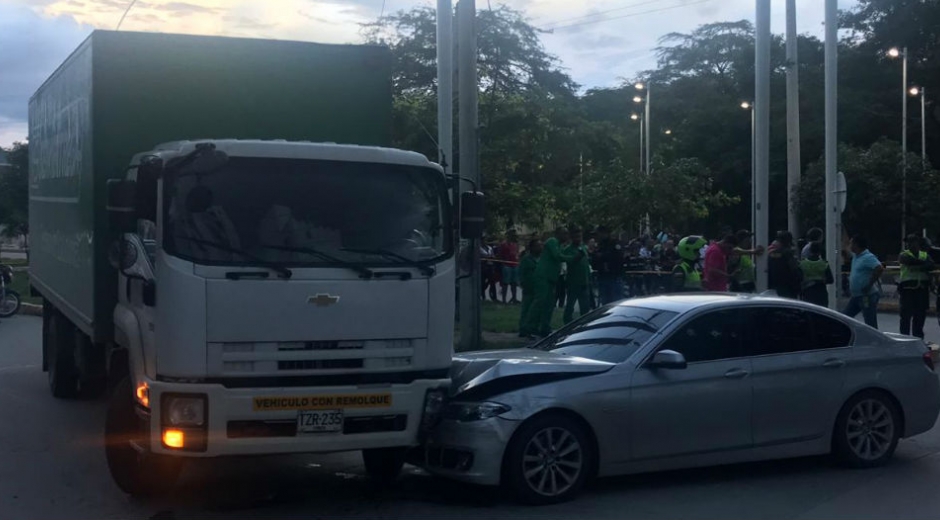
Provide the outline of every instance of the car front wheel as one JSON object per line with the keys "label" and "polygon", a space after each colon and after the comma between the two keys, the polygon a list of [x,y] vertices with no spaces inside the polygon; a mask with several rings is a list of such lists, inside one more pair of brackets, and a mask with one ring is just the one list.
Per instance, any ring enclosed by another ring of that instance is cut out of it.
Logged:
{"label": "car front wheel", "polygon": [[894,401],[883,392],[873,391],[864,391],[852,397],[842,408],[836,422],[833,442],[834,452],[838,460],[846,465],[859,468],[876,467],[884,464],[890,460],[897,446],[901,433],[900,413]]}
{"label": "car front wheel", "polygon": [[567,416],[559,414],[548,414],[533,418],[522,425],[508,445],[504,468],[504,484],[508,486],[520,501],[535,505],[551,504],[571,500],[579,493],[585,482],[592,473],[596,463],[594,449],[588,433],[581,423]]}

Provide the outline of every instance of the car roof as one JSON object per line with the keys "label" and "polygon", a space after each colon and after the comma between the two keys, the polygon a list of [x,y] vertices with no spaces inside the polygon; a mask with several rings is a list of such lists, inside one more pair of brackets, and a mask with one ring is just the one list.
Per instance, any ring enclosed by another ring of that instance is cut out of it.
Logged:
{"label": "car roof", "polygon": [[797,300],[789,299],[776,296],[717,292],[698,292],[696,293],[679,293],[640,297],[622,301],[617,305],[640,307],[682,313],[695,309],[706,307],[720,307],[744,305],[771,304],[779,303],[798,306],[814,310],[826,312],[828,310]]}

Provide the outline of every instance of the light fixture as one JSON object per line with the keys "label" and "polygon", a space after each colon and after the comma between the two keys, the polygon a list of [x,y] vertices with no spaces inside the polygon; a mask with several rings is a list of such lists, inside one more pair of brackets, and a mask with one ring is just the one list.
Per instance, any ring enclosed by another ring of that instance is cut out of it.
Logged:
{"label": "light fixture", "polygon": [[901,51],[896,47],[895,47],[893,48],[892,48],[887,51],[887,55],[892,58],[897,58],[901,55]]}
{"label": "light fixture", "polygon": [[742,109],[748,109],[752,108],[752,106],[750,102],[745,101],[740,104],[740,105]]}
{"label": "light fixture", "polygon": [[638,115],[634,113],[635,114],[631,114],[630,118],[635,121],[639,119],[639,117]]}
{"label": "light fixture", "polygon": [[666,129],[664,132],[665,135],[670,135],[672,134],[672,130],[670,129]]}
{"label": "light fixture", "polygon": [[643,90],[645,87],[645,85],[641,82],[637,83],[635,85],[636,90]]}
{"label": "light fixture", "polygon": [[641,103],[643,100],[643,98],[639,96],[635,96],[633,99],[634,102],[637,103]]}
{"label": "light fixture", "polygon": [[916,87],[911,87],[908,92],[912,96],[917,96],[920,94],[920,90],[919,87],[914,86]]}

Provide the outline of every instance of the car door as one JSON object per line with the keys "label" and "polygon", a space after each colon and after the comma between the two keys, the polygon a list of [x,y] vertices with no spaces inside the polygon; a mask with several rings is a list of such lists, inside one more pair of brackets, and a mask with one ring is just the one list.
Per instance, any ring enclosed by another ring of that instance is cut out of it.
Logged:
{"label": "car door", "polygon": [[819,438],[826,434],[833,423],[843,397],[842,392],[852,339],[851,329],[837,319],[817,312],[793,307],[767,307],[750,308],[743,314],[749,326],[744,343],[745,352],[750,355],[753,372],[754,410],[753,428],[755,447],[806,441]]}
{"label": "car door", "polygon": [[636,460],[749,448],[751,444],[751,402],[750,362],[741,351],[742,325],[739,315],[733,310],[719,310],[696,316],[680,326],[659,345],[656,350],[673,350],[683,354],[688,363],[686,369],[657,369],[641,364],[634,373],[631,383],[631,459]]}

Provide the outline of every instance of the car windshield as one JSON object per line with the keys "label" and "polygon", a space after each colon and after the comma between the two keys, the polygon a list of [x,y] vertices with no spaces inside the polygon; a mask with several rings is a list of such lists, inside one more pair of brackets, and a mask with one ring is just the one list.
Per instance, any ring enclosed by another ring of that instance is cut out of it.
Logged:
{"label": "car windshield", "polygon": [[611,304],[597,309],[560,329],[531,348],[562,354],[615,363],[624,362],[666,324],[676,316],[675,312],[640,307]]}
{"label": "car windshield", "polygon": [[290,266],[349,264],[402,265],[431,262],[450,254],[449,209],[443,176],[436,170],[425,167],[342,161],[232,157],[223,167],[206,173],[184,169],[180,173],[168,175],[164,182],[164,247],[168,253],[199,263],[222,265],[250,264],[253,259]]}

